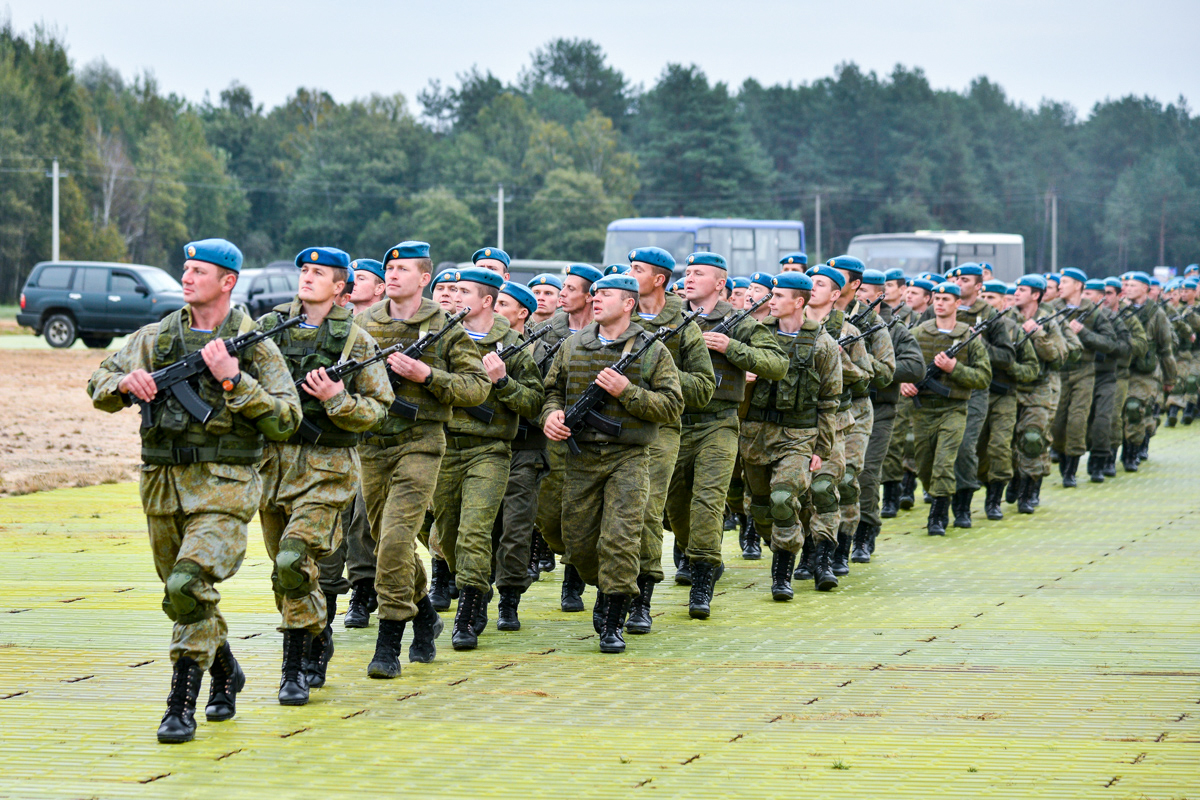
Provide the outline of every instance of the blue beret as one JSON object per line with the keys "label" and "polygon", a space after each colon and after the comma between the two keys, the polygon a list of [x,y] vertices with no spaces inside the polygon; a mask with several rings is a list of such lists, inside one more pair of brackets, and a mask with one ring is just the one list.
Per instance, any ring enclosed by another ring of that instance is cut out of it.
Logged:
{"label": "blue beret", "polygon": [[1120,279],[1116,277],[1109,277],[1104,280],[1105,288],[1114,288],[1118,290],[1122,289],[1122,283]]}
{"label": "blue beret", "polygon": [[750,278],[743,276],[738,276],[731,279],[732,280],[733,288],[738,289],[748,289],[750,285]]}
{"label": "blue beret", "polygon": [[925,291],[931,293],[935,290],[936,286],[935,282],[926,278],[918,277],[912,280],[911,285],[917,288],[923,289]]}
{"label": "blue beret", "polygon": [[498,273],[488,269],[473,267],[454,271],[454,280],[461,282],[474,282],[493,287],[498,289],[503,286],[504,281],[503,277]]}
{"label": "blue beret", "polygon": [[184,248],[186,259],[203,261],[239,273],[243,262],[242,251],[226,239],[213,238],[189,242]]}
{"label": "blue beret", "polygon": [[940,277],[938,274],[931,272],[923,272],[919,273],[917,277],[934,283],[935,284],[937,283]]}
{"label": "blue beret", "polygon": [[763,272],[754,272],[750,277],[750,284],[758,284],[769,288],[773,287],[773,275]]}
{"label": "blue beret", "polygon": [[982,276],[982,267],[976,263],[965,263],[957,266],[946,272],[946,277],[950,278],[954,278],[962,276]]}
{"label": "blue beret", "polygon": [[671,291],[678,291],[683,289],[685,283],[684,279],[679,279],[673,283],[671,287]]}
{"label": "blue beret", "polygon": [[1016,288],[1016,284],[1009,284],[1006,288],[1005,295],[1015,295]]}
{"label": "blue beret", "polygon": [[355,270],[351,267],[347,269],[346,287],[349,287],[353,285],[355,281]]}
{"label": "blue beret", "polygon": [[538,304],[536,298],[530,290],[521,284],[507,281],[500,287],[500,291],[511,296],[529,310],[531,314],[536,312]]}
{"label": "blue beret", "polygon": [[350,263],[351,271],[364,270],[376,276],[381,280],[385,280],[385,271],[382,263],[372,259],[358,259]]}
{"label": "blue beret", "polygon": [[431,286],[435,286],[442,283],[452,283],[456,281],[456,270],[453,268],[449,268],[438,273],[431,282]]}
{"label": "blue beret", "polygon": [[794,264],[807,265],[808,261],[807,255],[805,253],[797,251],[786,254],[780,259],[779,263],[782,265],[787,264],[789,265]]}
{"label": "blue beret", "polygon": [[1105,282],[1100,279],[1090,279],[1085,282],[1084,288],[1086,289],[1103,292],[1105,287]]}
{"label": "blue beret", "polygon": [[330,247],[314,247],[305,249],[296,255],[294,261],[295,267],[300,267],[304,264],[314,264],[339,268],[348,268],[350,264],[349,254],[339,249]]}
{"label": "blue beret", "polygon": [[548,273],[541,273],[528,282],[529,287],[540,285],[550,285],[561,291],[563,286],[561,278],[556,275]]}
{"label": "blue beret", "polygon": [[601,271],[589,265],[576,263],[568,266],[566,272],[568,276],[573,275],[581,278],[591,284],[599,280],[603,277]]}
{"label": "blue beret", "polygon": [[1161,287],[1161,282],[1158,278],[1151,277],[1149,286],[1154,287]]}
{"label": "blue beret", "polygon": [[605,276],[613,274],[628,274],[631,268],[627,265],[619,264],[610,264],[603,271],[603,275]]}
{"label": "blue beret", "polygon": [[430,246],[428,243],[419,241],[405,241],[395,245],[386,252],[382,261],[386,264],[389,260],[396,259],[403,259],[426,258],[430,258]]}
{"label": "blue beret", "polygon": [[1167,282],[1164,288],[1168,290],[1173,290],[1181,287],[1182,282],[1182,278],[1173,278]]}
{"label": "blue beret", "polygon": [[1200,264],[1191,264],[1184,268],[1183,274],[1186,276],[1193,274],[1193,273],[1200,274]]}
{"label": "blue beret", "polygon": [[838,289],[843,289],[846,283],[846,279],[840,272],[833,268],[824,264],[820,264],[808,270],[807,275],[811,277],[822,275],[833,281]]}
{"label": "blue beret", "polygon": [[1071,267],[1064,269],[1061,273],[1062,277],[1067,278],[1071,278],[1081,283],[1086,283],[1088,279],[1087,273],[1078,268]]}
{"label": "blue beret", "polygon": [[629,262],[640,261],[650,265],[668,271],[673,271],[676,265],[674,257],[665,249],[658,247],[644,247],[631,250],[628,256]]}
{"label": "blue beret", "polygon": [[1045,279],[1049,282],[1050,280],[1058,284],[1061,282],[1061,275],[1056,272],[1050,272],[1045,275]]}
{"label": "blue beret", "polygon": [[1027,286],[1031,288],[1043,291],[1047,288],[1047,282],[1045,276],[1034,274],[1027,274],[1020,277],[1016,282],[1015,286]]}
{"label": "blue beret", "polygon": [[593,283],[592,288],[592,292],[594,293],[602,289],[617,289],[635,293],[639,293],[639,285],[636,279],[627,275],[619,274],[614,273],[603,277]]}
{"label": "blue beret", "polygon": [[829,259],[827,265],[834,268],[858,274],[862,274],[866,268],[864,263],[859,259],[855,257],[847,255],[842,255]]}
{"label": "blue beret", "polygon": [[984,282],[982,289],[982,291],[1001,294],[1005,293],[1007,286],[1003,281],[995,280],[989,280]]}
{"label": "blue beret", "polygon": [[901,268],[895,268],[885,271],[885,281],[899,281],[904,282],[907,280],[904,272]]}
{"label": "blue beret", "polygon": [[865,269],[862,274],[862,283],[866,285],[883,286],[887,279],[885,273],[881,271],[872,269]]}
{"label": "blue beret", "polygon": [[712,266],[726,271],[727,267],[725,258],[718,254],[704,251],[690,254],[687,259],[687,264],[692,265],[705,265]]}
{"label": "blue beret", "polygon": [[1141,282],[1150,287],[1152,280],[1148,274],[1141,271],[1129,271],[1119,276],[1123,281],[1128,280],[1133,280]]}
{"label": "blue beret", "polygon": [[510,257],[506,252],[498,248],[487,247],[477,250],[472,256],[471,260],[474,265],[482,259],[493,259],[502,262],[507,269],[510,265]]}
{"label": "blue beret", "polygon": [[961,288],[955,283],[947,281],[935,285],[934,292],[937,293],[950,294],[956,297],[961,297]]}
{"label": "blue beret", "polygon": [[986,270],[990,272],[994,271],[992,265],[987,262],[979,262],[979,264],[981,271]]}
{"label": "blue beret", "polygon": [[732,279],[726,277],[725,284],[725,288],[727,293],[732,293],[734,286]]}
{"label": "blue beret", "polygon": [[809,276],[804,273],[795,271],[781,273],[773,278],[773,288],[779,288],[797,290],[811,290],[813,287],[813,282]]}
{"label": "blue beret", "polygon": [[1200,281],[1195,278],[1187,278],[1182,281],[1182,287],[1186,289],[1195,289],[1200,288]]}

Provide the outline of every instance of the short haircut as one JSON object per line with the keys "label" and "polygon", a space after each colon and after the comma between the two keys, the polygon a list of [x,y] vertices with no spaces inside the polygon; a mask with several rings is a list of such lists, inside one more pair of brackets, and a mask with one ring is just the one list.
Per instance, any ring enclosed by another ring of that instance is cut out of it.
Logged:
{"label": "short haircut", "polygon": [[349,278],[349,272],[347,268],[337,267],[333,268],[333,280],[335,283],[339,281],[346,282],[346,287],[343,289],[350,287]]}
{"label": "short haircut", "polygon": [[778,291],[781,289],[795,293],[796,296],[802,298],[806,306],[809,304],[811,297],[811,289],[796,289],[785,287],[778,287],[774,290]]}
{"label": "short haircut", "polygon": [[433,262],[431,258],[427,257],[415,259],[418,267],[423,273],[430,274],[433,272]]}

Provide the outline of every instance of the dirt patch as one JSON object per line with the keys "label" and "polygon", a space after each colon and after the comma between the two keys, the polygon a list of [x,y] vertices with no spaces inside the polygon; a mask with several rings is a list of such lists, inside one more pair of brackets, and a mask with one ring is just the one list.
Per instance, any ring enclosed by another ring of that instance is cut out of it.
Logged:
{"label": "dirt patch", "polygon": [[0,350],[0,497],[66,487],[85,486],[136,479],[140,461],[139,416],[133,408],[111,415],[95,410],[85,390],[87,379],[107,354],[93,350]]}

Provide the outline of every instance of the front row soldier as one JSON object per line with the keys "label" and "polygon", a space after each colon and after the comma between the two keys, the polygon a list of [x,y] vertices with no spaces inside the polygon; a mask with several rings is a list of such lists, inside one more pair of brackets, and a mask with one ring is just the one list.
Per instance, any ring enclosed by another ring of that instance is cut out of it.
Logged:
{"label": "front row soldier", "polygon": [[942,282],[935,287],[932,304],[933,318],[920,323],[913,331],[927,364],[934,364],[944,374],[938,378],[948,390],[948,397],[914,383],[902,383],[901,394],[914,400],[913,425],[918,471],[921,482],[932,497],[927,526],[928,535],[944,536],[949,522],[949,504],[956,489],[955,463],[967,423],[967,406],[973,391],[986,390],[991,382],[991,367],[983,342],[975,338],[953,358],[944,352],[970,335],[971,326],[958,320],[958,306],[962,291],[956,283]]}
{"label": "front row soldier", "polygon": [[[210,672],[210,695],[205,711],[208,721],[223,721],[234,717],[236,696],[246,679],[227,642],[228,627],[218,608],[220,595],[215,585],[237,573],[247,548],[247,525],[258,509],[263,484],[255,468],[263,453],[264,438],[281,442],[295,434],[301,418],[300,400],[284,360],[274,343],[266,339],[238,356],[232,355],[222,340],[254,330],[253,320],[229,306],[243,259],[239,249],[224,239],[207,239],[186,244],[182,281],[185,307],[137,331],[119,351],[105,359],[89,380],[88,391],[96,408],[113,413],[136,402],[149,403],[150,425],[141,429],[143,465],[139,487],[156,569],[165,586],[162,608],[174,624],[170,649],[173,671],[167,709],[157,733],[160,743],[182,743],[194,739],[196,703],[204,670]],[[173,395],[161,399],[151,374],[199,351],[207,368],[194,387],[213,412],[207,423],[198,422]]]}
{"label": "front row soldier", "polygon": [[334,652],[332,622],[336,612],[336,595],[326,596],[319,584],[319,561],[333,553],[341,543],[341,513],[356,497],[360,463],[356,450],[360,433],[373,429],[383,420],[394,397],[381,362],[372,365],[343,380],[332,380],[325,371],[341,361],[366,359],[374,352],[374,343],[353,321],[351,312],[333,302],[341,292],[351,259],[337,248],[313,247],[303,250],[294,258],[300,274],[296,299],[273,309],[259,320],[258,327],[266,332],[303,313],[306,321],[279,334],[276,343],[287,362],[293,381],[300,383],[303,420],[297,432],[285,442],[269,442],[257,470],[264,484],[259,510],[266,551],[274,563],[271,579],[283,635],[283,663],[278,698],[282,705],[302,705],[308,702],[310,689],[323,687],[328,663]]}
{"label": "front row soldier", "polygon": [[[570,335],[559,349],[545,379],[546,398],[540,421],[547,437],[559,443],[573,439],[580,453],[566,456],[561,511],[566,559],[584,582],[599,588],[592,622],[599,629],[601,653],[624,652],[623,625],[632,600],[637,595],[643,514],[648,495],[648,450],[661,425],[679,417],[684,403],[677,370],[666,346],[658,341],[622,373],[609,368],[623,356],[642,348],[647,332],[630,318],[638,302],[638,281],[628,275],[612,274],[591,283],[593,323]],[[594,382],[611,398],[601,411],[619,424],[618,434],[605,433],[587,424],[575,432],[565,424],[565,414]]]}

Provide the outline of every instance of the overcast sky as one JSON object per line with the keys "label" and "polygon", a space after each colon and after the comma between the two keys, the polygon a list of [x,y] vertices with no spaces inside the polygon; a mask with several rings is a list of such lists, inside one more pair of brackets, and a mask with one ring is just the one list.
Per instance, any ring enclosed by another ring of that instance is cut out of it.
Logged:
{"label": "overcast sky", "polygon": [[651,87],[667,62],[697,63],[711,78],[737,86],[750,76],[765,84],[809,82],[828,75],[844,60],[886,75],[896,63],[923,68],[934,87],[961,90],[981,74],[1002,85],[1010,97],[1034,107],[1044,98],[1066,100],[1085,116],[1095,102],[1132,93],[1170,102],[1182,95],[1195,104],[1200,92],[1200,0],[1093,0],[1087,3],[1056,0],[907,0],[806,3],[765,0],[693,0],[689,2],[532,0],[449,2],[207,0],[191,2],[112,0],[10,0],[6,10],[19,33],[41,22],[60,32],[77,67],[102,57],[127,76],[149,69],[164,89],[198,101],[238,80],[250,87],[257,101],[272,107],[302,86],[322,87],[340,101],[376,93],[403,92],[417,112],[416,95],[433,77],[448,82],[475,64],[513,82],[533,49],[557,36],[595,39],[630,81]]}

